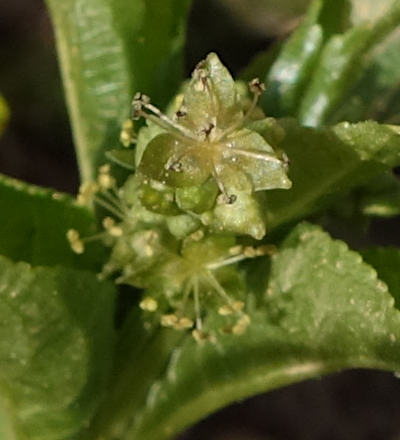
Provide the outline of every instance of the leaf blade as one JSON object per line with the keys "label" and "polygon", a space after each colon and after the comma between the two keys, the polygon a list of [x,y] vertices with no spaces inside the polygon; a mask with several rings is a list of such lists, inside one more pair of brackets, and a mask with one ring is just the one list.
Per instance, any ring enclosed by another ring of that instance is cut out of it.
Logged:
{"label": "leaf blade", "polygon": [[96,230],[96,223],[92,213],[85,208],[78,206],[70,196],[34,186],[0,175],[0,212],[4,213],[3,220],[0,225],[0,254],[16,261],[25,261],[37,265],[46,265],[53,266],[59,264],[67,266],[98,270],[102,260],[103,250],[99,243],[88,247],[88,252],[82,256],[78,256],[73,253],[66,238],[67,229],[75,228],[85,235],[93,234]]}
{"label": "leaf blade", "polygon": [[[216,344],[198,345],[188,338],[175,351],[165,372],[151,390],[143,413],[139,415],[127,438],[160,440],[169,438],[178,431],[212,411],[235,400],[303,379],[350,367],[397,369],[400,361],[398,353],[400,330],[400,314],[393,306],[393,299],[388,293],[385,284],[376,278],[376,272],[364,263],[359,255],[349,250],[344,243],[333,240],[318,228],[304,223],[295,229],[285,241],[279,253],[273,257],[271,275],[267,292],[258,300],[264,302],[264,310],[251,310],[252,323],[247,333],[241,337],[230,338],[219,335]],[[359,282],[359,286],[355,287],[355,279]]]}
{"label": "leaf blade", "polygon": [[288,156],[290,161],[289,170],[289,177],[293,184],[291,189],[283,191],[275,190],[267,192],[265,206],[268,224],[270,229],[311,214],[326,206],[334,200],[336,194],[345,192],[386,171],[399,164],[400,138],[397,129],[390,126],[376,124],[372,121],[355,124],[342,123],[330,128],[315,129],[307,127],[301,127],[293,120],[282,120],[281,123],[285,130],[286,136],[280,146]]}
{"label": "leaf blade", "polygon": [[[62,74],[75,141],[79,165],[83,182],[93,180],[97,166],[103,163],[105,151],[115,148],[122,122],[128,115],[133,91],[144,91],[152,94],[162,105],[174,94],[173,88],[182,79],[182,53],[185,17],[190,0],[169,0],[162,5],[158,2],[146,2],[139,0],[127,4],[118,0],[69,0],[61,3],[55,0],[47,0],[54,24]],[[153,14],[159,29],[157,38],[149,38],[152,31],[151,18]]]}
{"label": "leaf blade", "polygon": [[0,279],[1,291],[0,314],[2,318],[0,328],[0,378],[2,397],[11,399],[12,405],[2,405],[3,417],[15,424],[18,431],[15,435],[17,439],[51,439],[70,438],[87,423],[102,398],[109,371],[113,337],[113,314],[114,290],[111,284],[99,282],[94,275],[86,272],[62,268],[33,268],[25,263],[14,263],[0,256]]}

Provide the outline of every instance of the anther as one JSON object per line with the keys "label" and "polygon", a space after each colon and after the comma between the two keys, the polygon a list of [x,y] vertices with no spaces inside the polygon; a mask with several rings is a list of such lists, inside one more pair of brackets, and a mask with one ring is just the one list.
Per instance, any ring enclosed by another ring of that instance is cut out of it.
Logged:
{"label": "anther", "polygon": [[115,221],[113,218],[109,217],[105,217],[102,223],[105,230],[113,237],[120,237],[123,235],[123,231],[121,227],[116,225]]}
{"label": "anther", "polygon": [[147,296],[139,303],[139,307],[143,310],[145,311],[152,312],[156,311],[158,307],[158,305],[157,301],[153,298],[149,296]]}
{"label": "anther", "polygon": [[265,90],[265,84],[260,81],[259,78],[253,78],[248,84],[250,92],[256,95],[261,95]]}
{"label": "anther", "polygon": [[173,327],[177,324],[178,320],[178,317],[174,314],[166,314],[161,316],[161,325],[165,327]]}
{"label": "anther", "polygon": [[237,196],[233,194],[229,195],[227,200],[227,204],[232,204],[237,200]]}
{"label": "anther", "polygon": [[209,123],[208,123],[207,127],[203,128],[201,131],[201,133],[205,135],[205,138],[208,138],[212,132],[215,127],[215,124],[211,122]]}
{"label": "anther", "polygon": [[74,253],[81,254],[84,252],[84,244],[80,237],[79,233],[76,229],[71,229],[67,231],[67,238]]}
{"label": "anther", "polygon": [[246,314],[244,314],[237,322],[233,327],[232,329],[232,333],[236,335],[240,335],[244,333],[250,323],[250,317]]}
{"label": "anther", "polygon": [[187,113],[184,109],[184,107],[180,107],[182,108],[180,109],[176,112],[176,116],[179,118],[184,117],[188,114]]}

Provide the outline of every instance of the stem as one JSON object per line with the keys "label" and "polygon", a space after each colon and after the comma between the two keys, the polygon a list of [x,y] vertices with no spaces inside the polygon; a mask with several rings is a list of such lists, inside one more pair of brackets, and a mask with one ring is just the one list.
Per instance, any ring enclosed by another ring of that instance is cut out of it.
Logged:
{"label": "stem", "polygon": [[124,220],[125,216],[125,214],[115,207],[109,203],[98,196],[96,196],[95,195],[94,200],[97,204],[101,206],[113,214],[117,217],[122,220]]}

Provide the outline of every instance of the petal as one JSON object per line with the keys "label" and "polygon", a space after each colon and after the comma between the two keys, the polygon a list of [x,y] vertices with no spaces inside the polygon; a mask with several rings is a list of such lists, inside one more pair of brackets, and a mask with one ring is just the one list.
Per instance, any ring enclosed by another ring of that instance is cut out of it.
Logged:
{"label": "petal", "polygon": [[137,171],[144,176],[173,187],[184,187],[202,184],[209,176],[209,171],[207,166],[201,159],[200,155],[196,154],[190,153],[190,146],[176,139],[172,135],[166,134],[160,134],[153,139],[148,145],[144,152]]}
{"label": "petal", "polygon": [[223,160],[228,163],[233,163],[250,177],[255,191],[274,189],[287,189],[291,187],[291,183],[286,173],[286,164],[278,158],[272,148],[261,135],[253,131],[247,129],[243,129],[225,142],[227,148],[224,149]]}
{"label": "petal", "polygon": [[221,62],[215,53],[210,53],[205,60],[198,64],[186,89],[184,95],[183,103],[186,115],[181,118],[180,122],[184,125],[193,130],[207,129],[211,123],[221,128],[227,128],[236,119],[241,116],[241,112],[239,108],[236,85],[229,72]]}

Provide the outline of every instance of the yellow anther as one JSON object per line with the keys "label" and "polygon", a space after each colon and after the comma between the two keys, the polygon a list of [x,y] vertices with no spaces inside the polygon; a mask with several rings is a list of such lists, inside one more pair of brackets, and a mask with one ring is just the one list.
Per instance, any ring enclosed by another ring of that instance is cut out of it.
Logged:
{"label": "yellow anther", "polygon": [[222,305],[224,306],[219,307],[218,312],[221,316],[225,316],[230,315],[233,313],[233,310],[231,306],[227,305]]}
{"label": "yellow anther", "polygon": [[257,252],[255,248],[250,246],[246,246],[244,249],[243,254],[248,258],[253,258],[257,256]]}
{"label": "yellow anther", "polygon": [[244,306],[244,302],[242,301],[235,301],[232,305],[233,310],[237,312],[239,312],[243,310]]}
{"label": "yellow anther", "polygon": [[67,238],[74,253],[81,254],[84,252],[84,244],[82,240],[80,238],[79,233],[76,229],[71,229],[67,231]]}
{"label": "yellow anther", "polygon": [[150,312],[153,312],[157,310],[158,306],[158,305],[157,301],[153,298],[149,296],[147,296],[139,303],[139,307],[143,310]]}
{"label": "yellow anther", "polygon": [[246,314],[244,314],[237,322],[233,327],[232,329],[232,333],[236,335],[240,335],[244,333],[250,323],[250,317]]}
{"label": "yellow anther", "polygon": [[152,247],[150,245],[146,245],[144,249],[144,252],[147,257],[150,257],[154,255],[154,251]]}
{"label": "yellow anther", "polygon": [[178,317],[174,314],[167,314],[161,316],[161,325],[165,327],[173,327],[177,324],[178,320]]}
{"label": "yellow anther", "polygon": [[241,245],[237,245],[232,247],[229,249],[229,254],[233,256],[238,255],[243,252],[243,246]]}
{"label": "yellow anther", "polygon": [[111,217],[105,217],[102,222],[104,228],[108,230],[115,226],[115,220]]}
{"label": "yellow anther", "polygon": [[96,182],[85,182],[80,186],[78,195],[77,196],[77,201],[78,203],[83,205],[90,201],[95,193],[97,192],[99,188]]}
{"label": "yellow anther", "polygon": [[123,235],[123,231],[121,227],[117,226],[114,219],[110,217],[105,217],[102,222],[103,226],[112,237],[119,237]]}
{"label": "yellow anther", "polygon": [[257,256],[270,255],[274,254],[277,251],[276,246],[272,245],[262,245],[264,246],[259,246],[255,249],[256,251]]}
{"label": "yellow anther", "polygon": [[110,165],[111,164],[105,164],[103,165],[98,168],[98,172],[101,174],[107,174],[109,173],[111,168]]}
{"label": "yellow anther", "polygon": [[98,184],[102,190],[103,189],[106,190],[111,188],[115,186],[115,179],[111,176],[108,174],[104,173],[100,173],[98,177]]}
{"label": "yellow anther", "polygon": [[178,330],[184,330],[193,327],[194,321],[186,317],[182,317],[184,318],[180,318],[178,322],[174,325],[174,328]]}
{"label": "yellow anther", "polygon": [[134,125],[132,119],[128,119],[123,122],[122,129],[120,135],[120,141],[123,145],[126,148],[130,146],[133,140],[133,133]]}
{"label": "yellow anther", "polygon": [[200,229],[190,234],[190,238],[195,241],[201,241],[204,236],[204,231]]}
{"label": "yellow anther", "polygon": [[195,342],[202,343],[208,340],[209,339],[209,335],[206,333],[198,329],[194,329],[192,332],[192,337],[197,341]]}

